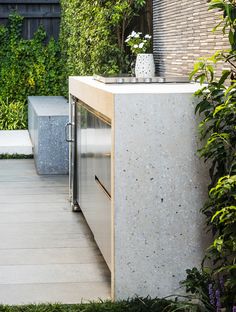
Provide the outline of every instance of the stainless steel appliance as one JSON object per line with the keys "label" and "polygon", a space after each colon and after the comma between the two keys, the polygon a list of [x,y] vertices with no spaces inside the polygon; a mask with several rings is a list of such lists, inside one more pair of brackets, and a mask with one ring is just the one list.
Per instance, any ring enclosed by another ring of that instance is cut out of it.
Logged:
{"label": "stainless steel appliance", "polygon": [[158,76],[147,78],[143,78],[122,74],[120,75],[113,76],[99,75],[94,75],[94,79],[105,84],[125,84],[130,83],[128,84],[145,83],[188,83],[189,81],[189,77],[173,76]]}
{"label": "stainless steel appliance", "polygon": [[111,268],[111,122],[108,118],[93,110],[85,104],[77,99],[73,98],[71,102],[69,130],[70,136],[70,196],[73,210],[81,210],[85,217],[88,224],[93,232],[95,240],[103,255],[109,268]]}

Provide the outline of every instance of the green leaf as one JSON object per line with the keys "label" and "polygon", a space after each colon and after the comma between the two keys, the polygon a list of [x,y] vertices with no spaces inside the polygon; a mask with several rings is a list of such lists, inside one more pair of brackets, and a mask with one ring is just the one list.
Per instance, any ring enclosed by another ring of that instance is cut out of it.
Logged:
{"label": "green leaf", "polygon": [[222,10],[225,10],[225,5],[223,1],[221,0],[211,0],[210,4],[209,5],[209,10],[215,9],[218,8]]}
{"label": "green leaf", "polygon": [[229,34],[229,41],[232,47],[234,45],[235,33],[231,30],[233,29],[230,29]]}
{"label": "green leaf", "polygon": [[198,80],[201,85],[205,82],[206,78],[206,77],[205,73],[200,73],[202,74],[197,75],[195,78],[195,79],[197,82]]}
{"label": "green leaf", "polygon": [[212,65],[208,65],[207,64],[206,69],[210,74],[210,78],[211,76],[210,80],[211,82],[214,78],[214,69]]}
{"label": "green leaf", "polygon": [[204,111],[209,109],[210,107],[211,109],[211,104],[208,102],[210,101],[204,100],[199,103],[197,105],[195,109],[195,115],[198,111],[199,113],[200,114]]}
{"label": "green leaf", "polygon": [[222,74],[219,81],[219,85],[220,85],[224,84],[226,79],[228,78],[231,73],[231,71],[229,70],[223,70]]}

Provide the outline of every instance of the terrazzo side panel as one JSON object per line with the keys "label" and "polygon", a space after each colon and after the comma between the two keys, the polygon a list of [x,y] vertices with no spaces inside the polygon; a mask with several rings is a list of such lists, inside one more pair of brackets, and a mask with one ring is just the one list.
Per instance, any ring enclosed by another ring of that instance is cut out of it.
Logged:
{"label": "terrazzo side panel", "polygon": [[115,214],[115,299],[121,299],[137,295],[144,296],[160,297],[180,293],[179,282],[185,278],[185,270],[194,266],[200,266],[207,239],[205,234],[203,217],[199,211],[205,200],[208,181],[208,171],[196,154],[198,147],[197,140],[197,122],[194,113],[195,104],[191,94],[147,94],[141,95],[127,94],[115,96],[115,162],[115,182],[115,192],[114,196]]}
{"label": "terrazzo side panel", "polygon": [[38,117],[38,126],[37,130],[40,135],[38,135],[37,146],[35,153],[35,159],[37,172],[40,174],[68,174],[69,170],[69,144],[65,140],[65,126],[68,121],[68,116],[45,116],[41,117]]}

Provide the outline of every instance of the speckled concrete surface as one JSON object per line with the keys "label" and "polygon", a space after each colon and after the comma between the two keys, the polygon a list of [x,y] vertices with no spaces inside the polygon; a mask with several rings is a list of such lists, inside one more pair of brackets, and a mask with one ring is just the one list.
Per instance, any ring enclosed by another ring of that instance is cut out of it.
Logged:
{"label": "speckled concrete surface", "polygon": [[200,88],[199,84],[187,83],[119,84],[109,85],[98,82],[89,77],[70,77],[70,93],[94,109],[112,119],[113,136],[112,155],[114,151],[113,197],[114,205],[111,210],[115,212],[113,225],[114,229],[114,245],[111,251],[114,258],[114,265],[112,269],[113,299],[123,299],[137,295],[144,296],[160,297],[180,293],[179,282],[185,278],[185,270],[194,266],[200,267],[207,239],[204,228],[204,221],[199,211],[205,201],[208,181],[208,171],[196,154],[198,147],[197,121],[194,112],[195,107],[193,93]]}
{"label": "speckled concrete surface", "polygon": [[69,148],[68,144],[65,140],[65,126],[69,118],[68,116],[69,110],[68,104],[65,98],[57,96],[53,97],[48,96],[39,97],[29,97],[29,131],[34,147],[34,155],[37,172],[40,174],[68,174],[69,168]]}
{"label": "speckled concrete surface", "polygon": [[197,125],[194,108],[193,98],[191,94],[146,94],[140,95],[120,94],[115,96],[115,223],[115,298],[122,298],[136,295],[145,296],[164,296],[179,293],[179,282],[185,278],[185,270],[194,266],[199,266],[203,256],[205,233],[203,229],[203,221],[199,210],[204,202],[207,179],[207,171],[196,155],[197,145]]}

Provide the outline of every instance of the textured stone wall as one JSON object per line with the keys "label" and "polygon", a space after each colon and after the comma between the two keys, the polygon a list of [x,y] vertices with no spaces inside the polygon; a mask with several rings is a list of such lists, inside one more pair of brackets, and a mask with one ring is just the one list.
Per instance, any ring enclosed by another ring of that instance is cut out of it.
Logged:
{"label": "textured stone wall", "polygon": [[227,48],[227,37],[224,38],[220,30],[213,33],[212,28],[218,23],[220,16],[219,12],[208,11],[208,5],[207,0],[198,0],[194,1],[186,0],[153,0],[153,28],[154,54],[157,73],[161,75],[187,76],[192,71],[194,62],[200,57],[212,55],[216,51],[223,47]]}

